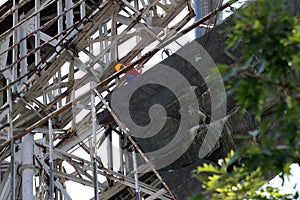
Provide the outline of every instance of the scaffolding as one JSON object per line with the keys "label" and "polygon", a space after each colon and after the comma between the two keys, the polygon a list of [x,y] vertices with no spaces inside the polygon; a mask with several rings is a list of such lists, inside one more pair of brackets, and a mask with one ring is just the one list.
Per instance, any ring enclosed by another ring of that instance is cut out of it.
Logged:
{"label": "scaffolding", "polygon": [[[87,186],[93,190],[92,199],[177,199],[173,193],[136,142],[127,128],[112,110],[107,102],[111,93],[124,84],[123,74],[134,67],[139,70],[150,62],[151,58],[163,51],[167,52],[165,47],[198,26],[213,27],[206,23],[231,4],[229,3],[216,6],[208,13],[194,23],[190,23],[195,15],[191,1],[183,0],[104,0],[100,1],[86,0],[7,0],[0,8],[0,177],[0,200],[15,199],[31,200],[36,199],[71,199],[71,191],[67,186],[70,181]],[[99,122],[99,116],[105,110],[109,110],[114,125]],[[130,63],[125,67],[116,73],[114,66],[118,63]],[[125,145],[131,154],[124,153]]]}
{"label": "scaffolding", "polygon": [[[196,21],[200,19],[204,16],[211,12],[221,5],[223,4],[223,0],[194,0],[195,6],[196,15],[195,19]],[[216,16],[218,17],[213,17],[204,24],[195,30],[195,33],[196,37],[199,37],[205,33],[208,29],[205,27],[209,26],[213,26],[218,23],[219,23],[223,20],[223,16],[222,13],[220,13]]]}

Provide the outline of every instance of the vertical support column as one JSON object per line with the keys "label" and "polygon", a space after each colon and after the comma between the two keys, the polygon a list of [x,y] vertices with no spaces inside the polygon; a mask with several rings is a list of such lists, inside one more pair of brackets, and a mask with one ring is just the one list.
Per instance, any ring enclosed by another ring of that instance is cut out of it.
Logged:
{"label": "vertical support column", "polygon": [[83,19],[86,15],[86,5],[85,1],[83,1],[80,6],[80,18]]}
{"label": "vertical support column", "polygon": [[[61,69],[59,69],[57,73],[56,83],[57,81],[58,85],[61,81]],[[62,106],[62,100],[59,100],[57,103],[57,109],[60,109]],[[62,114],[60,114],[62,113],[58,114],[57,119],[60,124],[62,118]],[[62,92],[61,88],[58,88],[57,91],[57,96],[60,96]]]}
{"label": "vertical support column", "polygon": [[44,175],[45,177],[44,173],[45,175],[44,170],[42,170],[40,177],[40,188],[41,186],[40,198],[41,200],[45,200],[44,196],[45,192],[44,187]]}
{"label": "vertical support column", "polygon": [[107,151],[108,165],[108,169],[113,170],[113,157],[112,142],[112,132],[109,132],[107,138]]}
{"label": "vertical support column", "polygon": [[[83,1],[80,6],[80,19],[83,19],[86,15],[86,3],[87,2]],[[80,27],[81,28],[84,26],[81,24]]]}
{"label": "vertical support column", "polygon": [[[35,0],[35,12],[37,13],[34,18],[34,22],[35,30],[38,30],[40,27],[40,11],[39,13],[40,7],[40,0]],[[35,63],[35,67],[39,67],[38,66],[41,60],[41,52],[39,48],[34,54],[35,58],[34,63]],[[35,38],[34,43],[36,50],[40,45],[40,31],[37,31],[35,35]],[[45,93],[43,93],[43,101],[44,105],[47,105],[47,97]]]}
{"label": "vertical support column", "polygon": [[[14,63],[18,58],[18,45],[17,45],[13,48],[12,55],[12,63]],[[13,13],[13,26],[15,26],[17,24],[18,20],[18,9],[16,9]],[[18,41],[18,28],[17,28],[13,30],[13,44],[16,44]],[[13,66],[12,71],[12,80],[10,81],[14,81],[17,77],[17,64]],[[14,9],[17,5],[16,0],[13,0],[13,7]],[[12,87],[12,92],[15,92],[17,88],[16,87],[14,84]]]}
{"label": "vertical support column", "polygon": [[[91,100],[91,105],[92,123],[92,148],[91,146],[92,154],[93,171],[94,181],[94,199],[97,200],[98,200],[98,179],[97,166],[97,162],[96,157],[97,159],[96,144],[97,140],[96,135],[96,115],[95,98],[95,94],[93,90],[92,89],[90,90]],[[93,82],[91,82],[91,88],[95,88],[94,87],[95,83]]]}
{"label": "vertical support column", "polygon": [[132,155],[133,159],[134,175],[135,182],[136,196],[136,200],[140,200],[140,190],[139,185],[138,174],[137,163],[136,156],[136,152],[135,152],[136,150],[133,146],[132,149]]}
{"label": "vertical support column", "polygon": [[[9,48],[10,36],[9,37],[3,38],[1,42],[0,40],[0,50],[2,54],[1,56],[0,54],[0,69],[2,69],[6,67],[7,66],[8,52],[3,53],[4,50]],[[2,72],[1,77],[3,76],[5,78],[12,79],[11,69],[5,70],[7,71]],[[1,93],[1,103],[0,105],[4,105],[4,95],[5,94]],[[1,83],[0,84],[1,84],[3,88],[6,83],[4,81]],[[5,80],[4,78],[3,80]]]}
{"label": "vertical support column", "polygon": [[[0,107],[2,107],[3,106],[5,102],[4,97],[4,92],[1,92],[0,95]],[[3,88],[5,85],[5,80],[3,75],[1,73],[0,78],[0,88]],[[0,63],[0,67],[1,69],[1,65]],[[1,59],[0,61],[1,63]]]}
{"label": "vertical support column", "polygon": [[[134,0],[134,6],[138,11],[139,9],[139,1],[138,0]],[[165,0],[163,2],[163,4],[167,4],[165,2]]]}
{"label": "vertical support column", "polygon": [[126,168],[123,156],[124,156],[123,152],[124,142],[124,135],[120,133],[119,136],[119,146],[120,162],[120,170],[121,174],[126,175]]}
{"label": "vertical support column", "polygon": [[[134,6],[138,11],[139,9],[139,0],[134,0]],[[136,38],[136,43],[137,45],[140,41],[141,40],[139,35],[137,35]],[[141,57],[141,52],[137,55],[137,59],[140,59]],[[166,4],[165,1],[164,4]]]}
{"label": "vertical support column", "polygon": [[63,28],[63,16],[61,16],[62,12],[62,0],[58,0],[57,3],[57,15],[59,16],[58,21],[58,34],[62,32]]}
{"label": "vertical support column", "polygon": [[[15,200],[15,190],[16,186],[15,181],[15,171],[16,173],[15,166],[15,147],[13,137],[13,127],[12,108],[12,89],[10,86],[7,90],[7,100],[9,107],[8,115],[7,116],[7,120],[9,124],[8,133],[8,137],[10,140],[11,159],[11,174],[10,178],[11,184],[11,191],[10,195],[11,195],[10,199],[13,200]],[[7,79],[7,85],[9,85],[11,81],[12,80]]]}
{"label": "vertical support column", "polygon": [[22,167],[21,165],[22,173],[22,199],[25,200],[30,200],[34,199],[33,192],[33,178],[35,173],[33,163],[33,135],[31,134],[27,134],[29,135],[24,136],[22,140],[22,148],[21,146],[22,152]]}
{"label": "vertical support column", "polygon": [[[35,17],[34,16],[35,30],[36,30],[40,28],[40,13],[37,11],[39,11],[40,7],[40,0],[35,0],[35,12],[38,12]],[[38,31],[35,35],[35,48],[38,48],[40,45],[40,31]],[[40,49],[35,52],[35,65],[37,68],[37,66],[40,61]]]}
{"label": "vertical support column", "polygon": [[112,27],[111,29],[112,39],[113,37],[112,41],[113,45],[112,43],[111,54],[110,61],[116,61],[117,63],[118,59],[118,54],[117,37],[117,14],[119,13],[115,12],[114,12],[112,16],[112,23],[111,27]]}
{"label": "vertical support column", "polygon": [[[99,37],[103,37],[107,36],[108,32],[107,34],[107,24],[100,24],[99,29]],[[105,53],[105,55],[101,59],[105,64],[104,68],[108,67],[109,61],[111,60],[109,54],[110,53]],[[102,41],[99,43],[100,49],[100,54],[108,45],[108,41]]]}
{"label": "vertical support column", "polygon": [[[104,24],[100,24],[99,29],[99,37],[103,37],[104,35]],[[104,50],[105,46],[104,45],[104,41],[100,41],[99,43],[100,49],[100,53]],[[101,60],[105,63],[106,62],[104,58],[102,59]]]}
{"label": "vertical support column", "polygon": [[[35,29],[36,31],[39,27],[40,29],[40,13],[37,13],[35,17],[34,18]],[[35,66],[38,67],[38,65],[40,62],[41,58],[40,49],[36,51],[34,55],[35,55]],[[38,48],[40,45],[40,31],[38,31],[35,35],[35,48]],[[40,0],[35,0],[35,12],[38,12],[40,8]],[[47,105],[47,94],[45,93],[43,93],[43,104],[46,105]]]}
{"label": "vertical support column", "polygon": [[[123,151],[124,159],[125,164],[124,164],[127,170],[127,174],[128,173],[134,170],[132,157],[132,153],[129,150],[131,149],[127,149]],[[124,137],[124,143],[126,147],[130,142],[127,137]],[[125,133],[124,135],[126,136]]]}
{"label": "vertical support column", "polygon": [[[57,15],[59,16],[57,24],[57,30],[58,34],[62,32],[63,30],[63,16],[61,16],[62,12],[62,0],[58,0],[57,3]],[[56,79],[57,83],[61,81],[61,70],[58,70],[57,74],[57,78]],[[62,106],[62,102],[61,99],[58,103],[57,101],[57,109],[58,109]],[[61,90],[59,87],[57,90],[57,94],[58,96],[61,95]],[[56,48],[57,53],[62,48],[58,45]],[[61,120],[61,114],[59,114],[57,120],[58,118],[58,122],[62,121]],[[63,36],[60,34],[58,38],[59,42],[61,40]],[[67,4],[66,2],[66,6],[67,8]],[[67,20],[68,22],[68,19]]]}
{"label": "vertical support column", "polygon": [[[57,28],[58,34],[62,32],[63,30],[63,16],[60,16],[60,15],[62,14],[62,0],[58,0],[57,3],[57,15],[59,16],[57,24]],[[58,70],[57,74],[57,78],[56,81],[59,82],[61,81],[61,70]],[[57,108],[59,109],[62,105],[62,101],[60,100],[61,101],[57,102]],[[58,92],[58,96],[62,95],[61,94],[61,90],[59,87],[57,91]],[[58,122],[60,122],[62,117],[60,113],[58,116]],[[57,51],[60,51],[61,47],[58,45],[56,48]],[[63,36],[62,37],[61,33],[58,39],[59,41],[61,40]],[[67,19],[67,23],[70,23],[68,17]],[[68,5],[68,4],[66,1],[66,10]],[[68,13],[69,13],[69,12],[65,15],[69,17],[70,17]],[[71,14],[73,14],[72,12]]]}
{"label": "vertical support column", "polygon": [[[104,61],[106,64],[105,68],[106,67],[108,67],[109,63],[112,61],[111,56],[109,52],[107,52],[104,57]],[[107,24],[104,24],[103,29],[104,36],[107,36],[108,35]],[[104,40],[103,43],[104,41],[104,48],[107,48],[109,44],[108,45],[108,41]]]}
{"label": "vertical support column", "polygon": [[48,121],[49,135],[49,198],[50,200],[54,200],[53,193],[54,195],[54,183],[53,166],[53,132],[52,121],[51,117]]}
{"label": "vertical support column", "polygon": [[[66,13],[66,28],[70,28],[73,24],[73,11],[72,9],[70,10]],[[73,1],[71,0],[65,0],[65,10],[66,10],[70,9],[73,5]],[[70,38],[72,35],[73,34],[70,34]]]}
{"label": "vertical support column", "polygon": [[[89,53],[90,51],[91,55],[89,55],[89,67],[94,68],[94,66],[92,66],[93,61],[94,62],[93,58],[94,54],[94,45],[92,42],[89,46]],[[101,49],[100,47],[100,51],[101,53]],[[93,83],[90,84],[93,85]]]}
{"label": "vertical support column", "polygon": [[[20,65],[20,75],[22,76],[26,74],[27,72],[27,58],[25,57],[25,58],[21,60]],[[28,41],[24,40],[20,43],[20,57],[21,57],[26,56],[27,52],[27,42]],[[25,37],[26,36],[26,32],[25,28],[21,27],[19,29],[19,38],[21,39]],[[20,84],[18,87],[19,88],[21,88],[23,84],[23,83],[27,81],[27,77],[23,77],[25,78],[21,79]]]}
{"label": "vertical support column", "polygon": [[62,0],[58,0],[57,3],[57,16],[59,16],[57,23],[58,23],[57,25],[58,29],[56,30],[58,30],[58,34],[60,34],[59,38],[58,37],[59,42],[63,36],[59,33],[61,33],[63,30],[63,16],[61,16],[62,12]]}
{"label": "vertical support column", "polygon": [[[63,195],[62,191],[58,190],[58,196],[60,200],[64,200],[65,199]],[[58,167],[59,169],[59,171],[63,172],[64,170],[63,164],[61,162]],[[62,182],[63,187],[66,188],[66,183],[64,182]]]}
{"label": "vertical support column", "polygon": [[[75,80],[74,63],[74,59],[72,58],[70,62],[69,68],[69,72],[68,76],[70,85],[69,87],[73,88],[72,89],[70,97],[71,98],[67,97],[67,102],[71,101],[72,103],[75,98]],[[71,126],[72,130],[75,130],[76,128],[76,114],[75,114],[76,112],[74,107],[72,105],[72,121]]]}

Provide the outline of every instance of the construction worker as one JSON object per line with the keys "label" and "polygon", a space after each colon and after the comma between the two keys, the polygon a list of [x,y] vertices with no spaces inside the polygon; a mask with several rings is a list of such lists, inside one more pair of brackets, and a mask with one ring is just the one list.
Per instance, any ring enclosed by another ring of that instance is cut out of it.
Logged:
{"label": "construction worker", "polygon": [[[134,79],[141,74],[136,68],[134,68],[130,69],[130,70],[126,72],[125,77],[125,78],[128,83]],[[125,65],[120,63],[119,63],[115,65],[115,70],[118,71],[125,67]]]}

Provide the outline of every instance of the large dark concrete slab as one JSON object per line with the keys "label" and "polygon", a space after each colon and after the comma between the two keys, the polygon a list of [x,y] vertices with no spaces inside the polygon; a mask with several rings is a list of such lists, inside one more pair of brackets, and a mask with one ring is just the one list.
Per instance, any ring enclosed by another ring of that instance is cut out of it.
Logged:
{"label": "large dark concrete slab", "polygon": [[[159,169],[160,174],[179,199],[185,199],[192,194],[201,190],[199,181],[192,177],[192,171],[205,162],[216,164],[219,159],[225,157],[230,150],[238,147],[246,143],[250,145],[254,141],[248,132],[257,128],[257,124],[251,115],[246,112],[242,117],[238,112],[238,108],[231,95],[227,99],[226,116],[221,118],[212,120],[210,117],[211,112],[211,98],[208,94],[209,92],[205,84],[205,77],[200,76],[192,70],[191,63],[176,54],[176,53],[171,56],[160,63],[161,64],[175,68],[188,79],[194,90],[197,97],[200,110],[206,115],[206,119],[199,120],[198,127],[191,130],[195,136],[188,149],[176,160],[163,168]],[[170,142],[176,133],[181,119],[180,106],[173,94],[164,88],[154,84],[145,86],[139,94],[138,98],[130,103],[131,109],[131,116],[139,126],[145,126],[151,122],[148,114],[151,106],[158,103],[163,106],[168,114],[165,120],[165,125],[159,133],[148,138],[144,138],[134,137],[145,153],[162,148]],[[229,18],[209,32],[206,36],[196,39],[197,42],[205,48],[215,63],[231,64],[237,61],[232,59],[224,52],[228,32],[226,29],[234,24],[233,20]],[[215,123],[223,120],[224,124],[222,131],[217,143],[211,148],[211,152],[203,158],[199,159],[199,152],[203,144],[205,135],[207,134],[208,124],[212,121]],[[287,10],[293,14],[299,14],[299,10],[300,0],[295,1],[289,0],[287,3]],[[190,58],[196,56],[198,49],[193,49],[189,45],[182,47],[181,51],[186,51],[191,52]],[[237,58],[241,58],[241,47],[230,52]]]}

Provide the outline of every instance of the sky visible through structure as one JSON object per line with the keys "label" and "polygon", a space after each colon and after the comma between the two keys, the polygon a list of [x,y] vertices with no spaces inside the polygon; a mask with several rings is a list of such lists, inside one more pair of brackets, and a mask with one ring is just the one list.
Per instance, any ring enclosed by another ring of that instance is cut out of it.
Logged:
{"label": "sky visible through structure", "polygon": [[0,0],[0,6],[1,6],[6,2],[8,1],[6,0]]}

